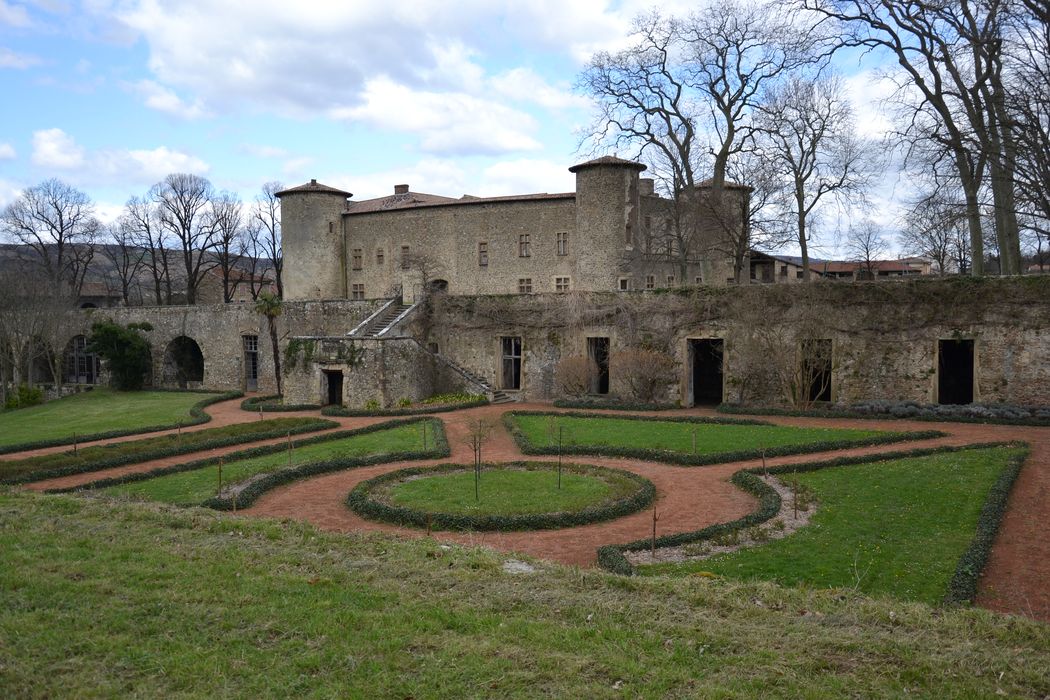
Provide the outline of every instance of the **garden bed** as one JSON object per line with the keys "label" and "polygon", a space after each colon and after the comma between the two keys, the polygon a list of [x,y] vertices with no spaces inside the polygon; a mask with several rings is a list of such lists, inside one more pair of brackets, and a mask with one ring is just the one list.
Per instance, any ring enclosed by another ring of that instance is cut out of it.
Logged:
{"label": "garden bed", "polygon": [[630,472],[591,465],[563,464],[559,478],[559,465],[549,462],[513,462],[499,465],[484,464],[476,485],[473,466],[453,464],[405,469],[382,475],[361,483],[350,493],[346,504],[362,517],[405,526],[449,530],[503,531],[564,528],[612,519],[635,512],[649,505],[655,496],[655,487],[646,479]]}
{"label": "garden bed", "polygon": [[415,404],[407,403],[396,408],[384,409],[376,405],[359,409],[355,409],[339,406],[328,406],[321,411],[322,415],[344,417],[401,416],[424,415],[458,410],[483,406],[489,404],[489,400],[483,395],[468,394],[446,394],[433,397]]}

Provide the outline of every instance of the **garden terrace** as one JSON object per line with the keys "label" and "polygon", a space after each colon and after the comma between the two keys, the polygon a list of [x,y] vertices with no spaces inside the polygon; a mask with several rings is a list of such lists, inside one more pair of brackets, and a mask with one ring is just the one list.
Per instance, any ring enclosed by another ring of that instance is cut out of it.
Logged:
{"label": "garden terrace", "polygon": [[241,395],[235,392],[230,394],[164,391],[119,392],[103,388],[97,388],[90,391],[72,395],[37,406],[0,412],[0,453],[16,452],[45,446],[71,444],[76,440],[83,441],[154,431],[207,422],[209,418],[201,409],[209,404]]}

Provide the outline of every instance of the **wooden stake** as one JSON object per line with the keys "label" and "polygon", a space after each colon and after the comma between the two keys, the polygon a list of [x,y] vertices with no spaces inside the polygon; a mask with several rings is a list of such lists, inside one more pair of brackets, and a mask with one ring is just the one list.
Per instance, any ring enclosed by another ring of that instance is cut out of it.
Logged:
{"label": "wooden stake", "polygon": [[762,449],[761,457],[762,459],[762,468],[765,475],[768,476],[768,473],[766,465],[766,454],[764,449]]}
{"label": "wooden stake", "polygon": [[427,535],[429,538],[432,534],[432,516],[429,512],[427,515]]}
{"label": "wooden stake", "polygon": [[798,492],[797,469],[793,469],[793,477],[792,481],[793,491],[793,500],[794,516],[797,521],[798,515]]}
{"label": "wooden stake", "polygon": [[222,472],[223,460],[220,458],[218,462],[218,485],[217,496],[221,496],[222,486]]}
{"label": "wooden stake", "polygon": [[427,437],[426,422],[425,420],[421,422],[422,426],[423,446],[423,450],[426,451],[427,447]]}
{"label": "wooden stake", "polygon": [[651,560],[655,563],[656,549],[656,532],[658,519],[656,506],[654,504],[653,511],[652,529],[651,550]]}
{"label": "wooden stake", "polygon": [[290,431],[288,431],[287,436],[287,444],[288,452],[287,450],[288,460],[288,467],[291,468],[292,466],[292,444],[290,436]]}
{"label": "wooden stake", "polygon": [[177,438],[180,442],[181,440],[181,422],[180,420],[177,424]]}
{"label": "wooden stake", "polygon": [[76,432],[73,432],[73,452],[75,456],[77,455],[78,451],[77,439],[77,435]]}
{"label": "wooden stake", "polygon": [[696,439],[696,427],[692,427],[692,452],[695,456],[697,450]]}
{"label": "wooden stake", "polygon": [[558,489],[561,490],[562,474],[562,454],[563,432],[563,426],[559,426],[558,441]]}

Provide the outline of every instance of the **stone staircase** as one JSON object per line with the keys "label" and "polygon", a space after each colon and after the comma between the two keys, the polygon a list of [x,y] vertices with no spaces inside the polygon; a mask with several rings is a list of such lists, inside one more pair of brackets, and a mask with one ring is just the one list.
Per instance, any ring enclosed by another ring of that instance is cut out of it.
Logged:
{"label": "stone staircase", "polygon": [[414,305],[404,303],[401,299],[396,298],[388,301],[349,333],[348,337],[359,339],[378,339],[389,333],[393,327],[403,320],[414,307]]}
{"label": "stone staircase", "polygon": [[465,379],[483,394],[487,397],[492,404],[500,404],[516,402],[516,398],[498,389],[494,389],[486,379],[452,361],[446,356],[431,351],[417,342],[420,348],[442,362],[455,372]]}

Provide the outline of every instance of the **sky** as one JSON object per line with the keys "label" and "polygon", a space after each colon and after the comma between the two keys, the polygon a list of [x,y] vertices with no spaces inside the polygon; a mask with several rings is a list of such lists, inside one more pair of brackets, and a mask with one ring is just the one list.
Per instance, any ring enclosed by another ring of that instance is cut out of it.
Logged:
{"label": "sky", "polygon": [[[592,119],[592,106],[572,85],[595,51],[625,46],[631,19],[651,5],[641,0],[528,0],[400,0],[297,3],[283,0],[0,0],[0,203],[3,207],[25,187],[55,176],[90,194],[103,220],[113,220],[130,195],[141,195],[171,171],[206,175],[217,186],[251,200],[265,182],[276,180],[292,187],[312,179],[353,192],[356,200],[391,194],[395,184],[408,183],[413,190],[450,196],[572,191],[575,181],[566,168],[591,156],[578,150],[579,138]],[[878,110],[879,85],[868,67],[843,65],[862,133],[878,136],[888,125]],[[686,14],[696,3],[660,2],[663,12]],[[874,209],[888,221],[888,207]],[[889,184],[877,198],[893,195]]]}

